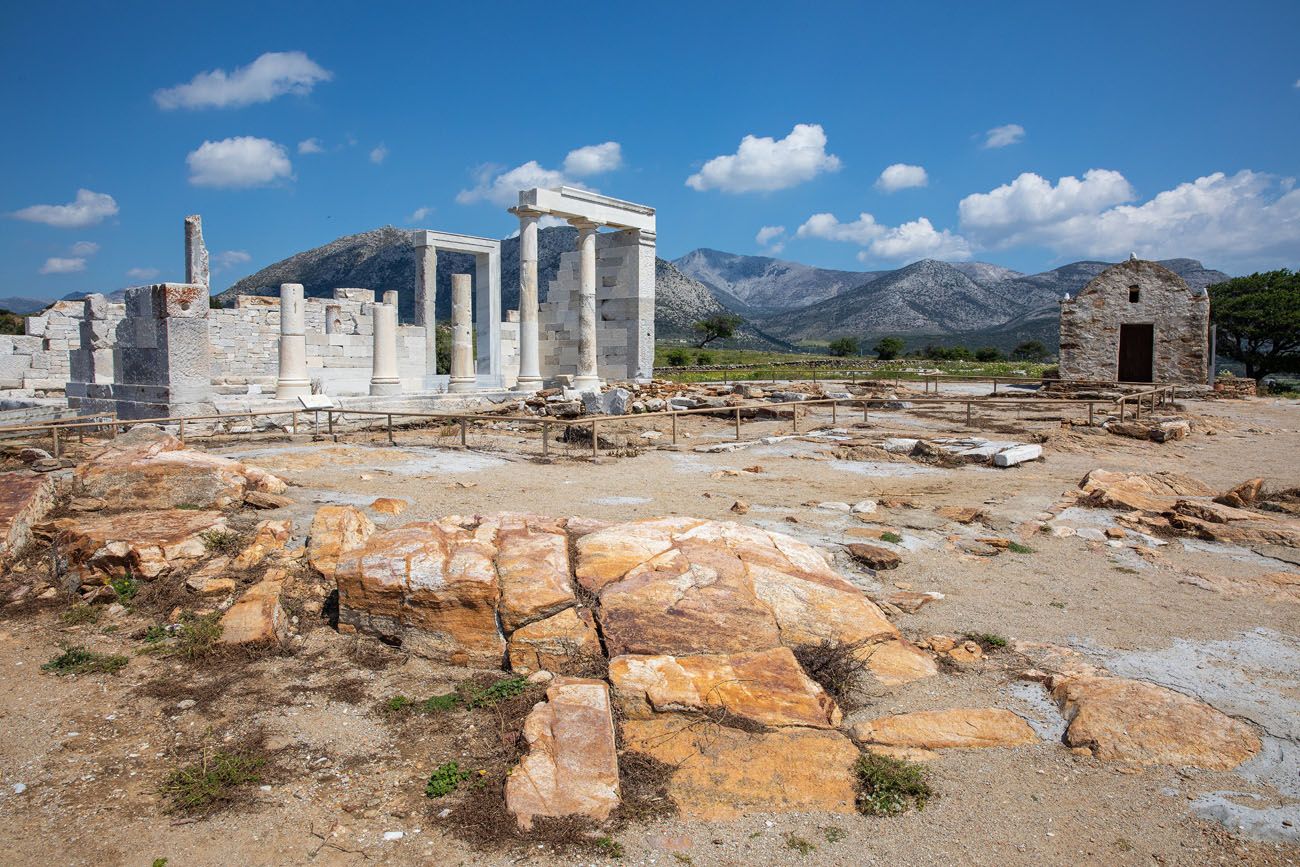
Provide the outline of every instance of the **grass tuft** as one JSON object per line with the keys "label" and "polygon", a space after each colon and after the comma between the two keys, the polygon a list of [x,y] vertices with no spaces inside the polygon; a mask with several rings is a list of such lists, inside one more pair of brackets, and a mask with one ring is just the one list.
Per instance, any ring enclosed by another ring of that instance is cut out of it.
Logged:
{"label": "grass tuft", "polygon": [[816,846],[808,840],[799,837],[792,833],[789,833],[784,837],[787,848],[797,851],[801,856],[806,857],[816,850]]}
{"label": "grass tuft", "polygon": [[1000,635],[989,633],[966,633],[965,637],[970,640],[974,641],[980,645],[982,650],[986,652],[1005,648],[1008,644],[1008,640],[1004,637]]}
{"label": "grass tuft", "polygon": [[1030,554],[1034,553],[1034,549],[1032,547],[1013,541],[1008,546],[1008,550],[1017,554]]}
{"label": "grass tuft", "polygon": [[244,539],[241,534],[227,530],[212,530],[200,535],[207,550],[214,554],[232,556],[239,554],[243,547]]}
{"label": "grass tuft", "polygon": [[896,544],[901,543],[903,540],[901,535],[890,531],[886,531],[881,534],[881,540],[885,542]]}
{"label": "grass tuft", "polygon": [[205,813],[233,801],[235,790],[242,786],[260,781],[259,771],[266,763],[266,759],[248,752],[231,752],[217,751],[209,754],[205,751],[199,762],[173,771],[165,779],[160,790],[168,804],[166,811],[180,813]]}
{"label": "grass tuft", "polygon": [[72,626],[76,625],[97,623],[101,613],[100,609],[88,604],[79,604],[65,611],[60,617],[61,621],[66,625]]}
{"label": "grass tuft", "polygon": [[595,844],[596,849],[606,857],[617,859],[622,858],[624,854],[624,847],[620,842],[608,836],[602,836],[596,839]]}
{"label": "grass tuft", "polygon": [[62,653],[43,665],[42,669],[59,676],[89,673],[104,673],[115,674],[128,664],[128,658],[121,655],[109,655],[90,651],[80,646],[68,646]]}
{"label": "grass tuft", "polygon": [[913,804],[920,811],[934,794],[927,778],[926,770],[918,764],[904,760],[872,753],[863,753],[854,765],[853,769],[858,784],[857,809],[867,815],[885,816],[903,813]]}

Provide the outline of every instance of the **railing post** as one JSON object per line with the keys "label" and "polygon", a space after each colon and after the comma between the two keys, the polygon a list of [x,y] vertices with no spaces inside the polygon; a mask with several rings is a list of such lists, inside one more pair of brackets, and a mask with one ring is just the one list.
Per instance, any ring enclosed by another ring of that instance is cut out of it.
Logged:
{"label": "railing post", "polygon": [[997,395],[998,381],[997,377],[994,377],[993,380],[993,392],[992,390],[993,395]]}
{"label": "railing post", "polygon": [[972,404],[970,400],[966,400],[966,421],[968,428],[972,426]]}
{"label": "railing post", "polygon": [[738,406],[735,410],[735,441],[739,442],[741,439],[741,411]]}
{"label": "railing post", "polygon": [[299,423],[299,414],[297,410],[293,410],[291,416],[291,422],[293,434],[297,436]]}
{"label": "railing post", "polygon": [[386,417],[387,437],[390,444],[391,445],[395,444],[393,433],[392,415],[390,412]]}
{"label": "railing post", "polygon": [[869,405],[868,401],[864,400],[862,404],[863,412],[863,422],[868,423]]}
{"label": "railing post", "polygon": [[332,409],[327,409],[327,427],[328,433],[332,438],[335,432],[334,413]]}
{"label": "railing post", "polygon": [[52,446],[52,456],[56,458],[60,457],[60,444],[57,424],[51,424]]}
{"label": "railing post", "polygon": [[461,446],[467,448],[467,419],[463,417],[459,418],[460,432],[460,438]]}
{"label": "railing post", "polygon": [[678,442],[678,417],[676,412],[671,412],[671,440],[674,447]]}
{"label": "railing post", "polygon": [[1140,394],[1135,403],[1135,421],[1141,421],[1142,402]]}
{"label": "railing post", "polygon": [[592,457],[594,459],[598,457],[598,420],[593,419],[591,425]]}
{"label": "railing post", "polygon": [[833,426],[837,424],[837,409],[838,401],[833,399],[832,404],[832,424]]}
{"label": "railing post", "polygon": [[179,422],[179,427],[178,434],[179,440],[182,446],[185,444],[185,430],[186,420],[182,417]]}
{"label": "railing post", "polygon": [[1088,425],[1091,429],[1094,423],[1094,407],[1093,402],[1089,401],[1088,404]]}
{"label": "railing post", "polygon": [[543,457],[549,456],[549,431],[550,423],[545,421],[541,423],[542,435],[542,453]]}
{"label": "railing post", "polygon": [[792,405],[793,432],[798,434],[799,412],[800,405],[797,402]]}

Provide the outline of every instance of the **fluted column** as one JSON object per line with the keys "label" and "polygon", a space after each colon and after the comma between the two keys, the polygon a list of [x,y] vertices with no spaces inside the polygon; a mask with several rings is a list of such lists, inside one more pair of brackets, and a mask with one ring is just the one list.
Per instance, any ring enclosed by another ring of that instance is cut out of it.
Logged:
{"label": "fluted column", "polygon": [[519,328],[519,370],[516,389],[523,391],[535,391],[543,387],[540,371],[538,309],[539,298],[538,275],[538,223],[541,213],[516,207],[513,211],[520,219]]}
{"label": "fluted column", "polygon": [[597,371],[596,294],[596,238],[597,224],[583,220],[572,220],[569,222],[578,229],[578,248],[580,255],[579,308],[579,340],[577,374],[574,380],[574,387],[579,390],[599,390],[601,384]]}
{"label": "fluted column", "polygon": [[312,394],[306,366],[304,287],[300,284],[285,283],[280,286],[280,318],[281,332],[279,348],[279,370],[276,393],[277,399],[291,399]]}
{"label": "fluted column", "polygon": [[437,251],[429,232],[415,232],[416,266],[416,280],[414,306],[414,323],[425,328],[426,376],[425,388],[432,387],[433,378],[437,373],[436,332],[436,273]]}
{"label": "fluted column", "polygon": [[373,333],[372,372],[369,391],[371,395],[389,395],[401,393],[401,384],[398,371],[396,339],[396,308],[387,304],[373,304],[372,309]]}
{"label": "fluted column", "polygon": [[449,391],[461,393],[473,391],[477,386],[472,341],[472,317],[471,278],[469,274],[453,274],[451,279],[452,297],[452,352]]}

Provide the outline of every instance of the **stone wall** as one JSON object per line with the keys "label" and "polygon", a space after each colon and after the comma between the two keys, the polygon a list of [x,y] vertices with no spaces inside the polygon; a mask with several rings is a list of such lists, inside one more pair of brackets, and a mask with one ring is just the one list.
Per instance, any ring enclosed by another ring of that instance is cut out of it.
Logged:
{"label": "stone wall", "polygon": [[[72,355],[80,345],[80,332],[84,304],[80,301],[58,301],[39,315],[27,317],[25,335],[0,335],[0,389],[19,392],[32,396],[62,395],[72,372]],[[112,328],[124,315],[124,304],[108,304],[107,318]]]}
{"label": "stone wall", "polygon": [[[1193,290],[1177,274],[1151,261],[1131,259],[1105,270],[1083,288],[1075,298],[1061,301],[1060,326],[1060,374],[1063,379],[1116,380],[1118,373],[1121,324],[1154,324],[1154,380],[1160,383],[1205,384],[1208,377],[1208,348],[1209,296],[1202,290]],[[1135,302],[1129,299],[1136,288]]]}
{"label": "stone wall", "polygon": [[[596,237],[597,257],[597,373],[604,380],[648,379],[653,375],[654,303],[654,234],[628,230],[598,233]],[[578,361],[578,329],[580,253],[575,250],[562,253],[556,279],[551,280],[539,308],[539,348],[541,372],[544,378],[576,374]]]}

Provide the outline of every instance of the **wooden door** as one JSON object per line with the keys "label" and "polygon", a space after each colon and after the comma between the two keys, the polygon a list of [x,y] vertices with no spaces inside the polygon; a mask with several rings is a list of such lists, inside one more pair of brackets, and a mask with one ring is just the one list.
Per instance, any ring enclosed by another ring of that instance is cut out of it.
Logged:
{"label": "wooden door", "polygon": [[1118,358],[1118,380],[1124,382],[1153,382],[1154,350],[1154,324],[1121,324]]}

